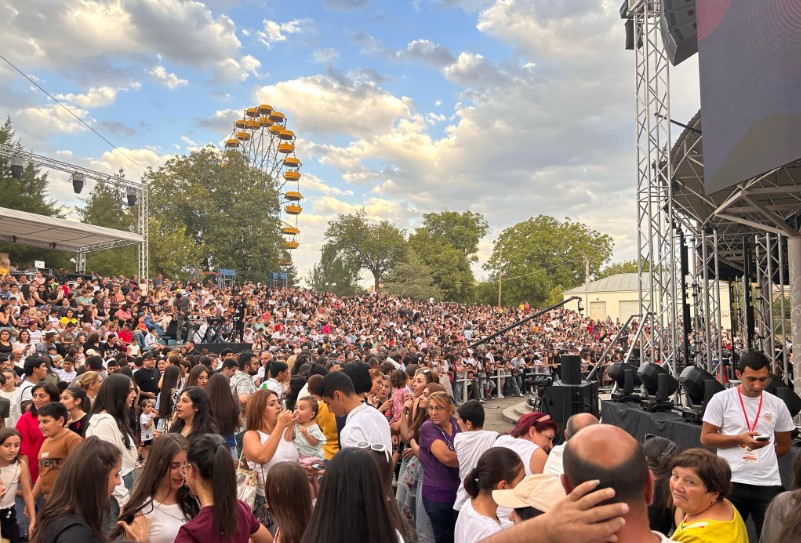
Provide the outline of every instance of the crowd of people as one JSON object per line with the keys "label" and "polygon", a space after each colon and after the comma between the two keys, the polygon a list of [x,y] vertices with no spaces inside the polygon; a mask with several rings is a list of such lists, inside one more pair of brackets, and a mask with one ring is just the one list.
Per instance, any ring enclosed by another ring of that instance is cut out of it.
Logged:
{"label": "crowd of people", "polygon": [[[801,535],[799,492],[781,494],[775,459],[788,451],[792,420],[764,389],[769,370],[764,357],[742,356],[738,370],[742,385],[715,396],[703,421],[702,444],[720,449],[717,456],[703,449],[680,450],[673,442],[657,437],[643,444],[588,414],[575,414],[562,429],[545,413],[523,415],[508,436],[484,429],[484,403],[499,395],[522,395],[530,385],[523,377],[526,368],[555,369],[560,352],[579,353],[587,369],[620,359],[630,336],[611,320],[598,322],[559,308],[475,348],[473,343],[529,315],[531,308],[496,308],[409,300],[381,295],[351,297],[250,284],[229,288],[155,278],[147,284],[122,278],[56,276],[6,276],[0,283],[0,409],[5,417],[0,435],[0,523],[3,539],[43,542],[110,541],[342,542],[349,541],[464,543],[483,541],[592,541],[614,536],[619,541],[747,541],[743,520],[751,516],[768,543]],[[215,353],[194,343],[218,335],[239,346]],[[490,379],[500,367],[505,378]]]}

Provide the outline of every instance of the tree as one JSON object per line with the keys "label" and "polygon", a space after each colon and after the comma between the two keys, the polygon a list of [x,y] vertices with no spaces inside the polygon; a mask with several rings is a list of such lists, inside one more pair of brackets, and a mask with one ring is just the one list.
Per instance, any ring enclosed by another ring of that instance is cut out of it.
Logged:
{"label": "tree", "polygon": [[406,243],[403,232],[388,221],[384,221],[374,224],[367,221],[364,209],[355,213],[347,215],[341,214],[333,221],[329,222],[325,234],[326,242],[331,245],[333,250],[350,266],[366,269],[373,275],[375,290],[379,291],[381,276],[404,258],[406,250]]}
{"label": "tree", "polygon": [[[50,198],[47,191],[48,179],[47,174],[41,172],[40,168],[30,163],[26,165],[20,178],[16,179],[11,176],[10,160],[5,157],[0,157],[0,186],[2,186],[2,198],[0,202],[0,206],[11,209],[47,216],[63,218],[62,210],[56,202]],[[63,252],[44,249],[9,243],[0,243],[0,252],[8,253],[11,262],[23,267],[30,265],[36,260],[42,260],[51,268],[67,265],[69,256]],[[11,119],[7,120],[0,128],[0,143],[22,149],[22,142],[16,140]]]}
{"label": "tree", "polygon": [[394,295],[422,301],[432,298],[438,301],[442,299],[442,292],[435,284],[434,277],[431,270],[414,251],[409,251],[406,256],[406,260],[398,263],[387,273],[381,291]]}
{"label": "tree", "polygon": [[442,291],[446,300],[462,302],[474,301],[475,280],[470,264],[477,262],[478,243],[486,234],[488,225],[481,214],[467,211],[460,213],[456,212],[426,213],[423,218],[423,226],[419,227],[409,238],[409,245],[430,269],[434,278],[434,282]]}
{"label": "tree", "polygon": [[150,214],[183,226],[186,235],[197,243],[198,259],[202,268],[209,271],[221,268],[235,269],[239,279],[267,282],[270,272],[280,270],[279,260],[288,259],[288,252],[280,235],[279,196],[274,180],[263,171],[250,167],[240,154],[224,155],[212,147],[206,147],[187,156],[175,156],[159,169],[149,171],[146,178],[150,185]]}
{"label": "tree", "polygon": [[314,265],[308,280],[310,286],[313,290],[321,292],[331,292],[338,295],[355,295],[363,291],[358,283],[360,268],[348,262],[329,244],[325,244],[322,249],[320,262]]}
{"label": "tree", "polygon": [[[626,260],[626,261],[614,263],[608,265],[598,272],[595,278],[599,279],[610,276],[623,273],[638,273],[638,267],[637,260]],[[643,271],[649,271],[649,265],[647,261],[645,261]]]}
{"label": "tree", "polygon": [[585,225],[566,219],[562,223],[550,216],[540,215],[517,224],[503,231],[495,243],[492,254],[484,268],[491,271],[491,280],[496,282],[502,278],[502,304],[507,305],[516,305],[525,300],[534,305],[540,305],[547,301],[552,289],[559,284],[568,289],[583,284],[585,277],[585,258],[589,264],[590,274],[596,273],[611,256],[613,242],[611,237],[591,229]]}
{"label": "tree", "polygon": [[[97,181],[89,197],[85,200],[85,205],[79,212],[84,223],[125,231],[133,231],[136,220],[136,209],[123,205],[123,195],[120,189],[114,185],[101,181]],[[131,277],[137,274],[138,266],[138,246],[133,245],[112,249],[104,250],[87,254],[86,270],[100,273],[104,275],[117,275],[121,274]]]}
{"label": "tree", "polygon": [[177,222],[163,220],[156,216],[151,214],[149,218],[149,269],[152,276],[160,274],[166,277],[176,278],[186,274],[189,269],[200,266],[200,256],[206,253],[206,249],[203,243],[197,244],[186,232],[185,226]]}

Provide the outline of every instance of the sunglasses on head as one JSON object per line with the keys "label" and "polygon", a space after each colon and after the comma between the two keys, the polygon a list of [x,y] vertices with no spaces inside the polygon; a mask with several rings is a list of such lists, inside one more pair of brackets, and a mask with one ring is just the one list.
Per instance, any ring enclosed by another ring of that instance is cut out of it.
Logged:
{"label": "sunglasses on head", "polygon": [[[660,459],[670,457],[676,449],[676,444],[672,441],[665,438],[668,444],[659,456]],[[653,434],[646,434],[645,439],[646,444],[650,440],[654,438],[659,437]]]}

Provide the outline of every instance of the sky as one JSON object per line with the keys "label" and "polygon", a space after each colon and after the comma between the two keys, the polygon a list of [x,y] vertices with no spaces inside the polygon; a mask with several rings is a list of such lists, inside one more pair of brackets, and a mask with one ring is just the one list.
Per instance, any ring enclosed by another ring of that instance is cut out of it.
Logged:
{"label": "sky", "polygon": [[[110,173],[123,168],[128,179],[138,179],[147,167],[158,167],[175,154],[185,154],[209,144],[221,147],[245,108],[267,103],[287,115],[287,127],[297,135],[296,153],[302,164],[303,212],[298,219],[300,247],[291,254],[302,277],[318,261],[327,223],[339,214],[364,209],[371,220],[388,220],[410,233],[420,226],[424,213],[469,210],[483,214],[490,230],[480,244],[477,274],[492,251],[492,243],[505,228],[540,214],[578,221],[615,239],[614,261],[636,258],[635,64],[633,52],[624,50],[625,35],[617,1],[591,0],[296,0],[289,2],[238,0],[0,0],[0,53],[116,146],[116,150],[0,60],[0,113],[10,118],[27,151]],[[671,70],[672,118],[685,123],[699,109],[698,64],[694,57]],[[51,174],[49,193],[64,206],[80,206],[65,173]]]}

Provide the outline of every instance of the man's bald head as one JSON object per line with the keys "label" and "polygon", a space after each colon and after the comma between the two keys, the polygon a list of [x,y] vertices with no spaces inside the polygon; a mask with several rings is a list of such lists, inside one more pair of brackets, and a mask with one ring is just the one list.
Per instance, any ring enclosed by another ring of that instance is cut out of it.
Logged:
{"label": "man's bald head", "polygon": [[615,490],[615,501],[623,501],[631,505],[650,503],[652,482],[643,450],[639,443],[622,429],[610,425],[596,424],[587,427],[572,437],[565,446],[563,461],[564,465],[564,483],[568,492],[582,483],[591,480],[600,480],[599,488],[610,487]]}
{"label": "man's bald head", "polygon": [[579,413],[574,415],[573,415],[567,420],[564,431],[565,439],[567,440],[574,436],[578,431],[588,426],[599,424],[599,420],[595,416],[590,413]]}

